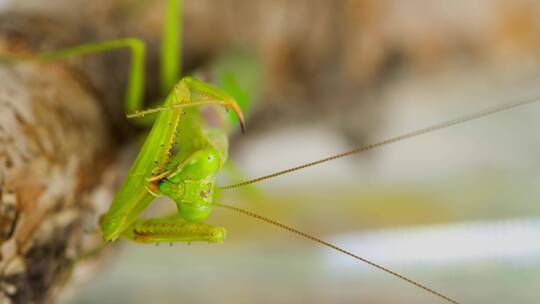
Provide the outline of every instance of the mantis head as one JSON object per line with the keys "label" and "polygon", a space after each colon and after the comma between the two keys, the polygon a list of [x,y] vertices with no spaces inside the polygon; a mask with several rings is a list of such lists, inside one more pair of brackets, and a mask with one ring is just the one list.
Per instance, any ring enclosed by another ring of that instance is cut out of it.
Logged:
{"label": "mantis head", "polygon": [[201,222],[205,220],[211,212],[211,208],[214,186],[215,175],[221,168],[221,161],[219,153],[213,149],[203,149],[195,152],[183,163],[179,167],[177,171],[159,181],[157,185],[160,192],[174,200],[181,215],[185,219],[189,222]]}

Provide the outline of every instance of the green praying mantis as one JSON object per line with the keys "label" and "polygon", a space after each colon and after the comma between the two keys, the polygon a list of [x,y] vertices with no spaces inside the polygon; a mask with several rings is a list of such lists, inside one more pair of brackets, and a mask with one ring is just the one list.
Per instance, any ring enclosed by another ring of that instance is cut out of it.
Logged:
{"label": "green praying mantis", "polygon": [[[144,81],[143,67],[145,52],[144,43],[135,38],[130,38],[87,44],[36,55],[42,61],[53,61],[71,57],[126,48],[131,51],[131,67],[125,97],[125,108],[128,117],[138,123],[152,126],[135,160],[107,212],[100,218],[99,225],[104,241],[109,242],[124,239],[140,243],[160,243],[205,241],[215,243],[223,242],[227,235],[226,228],[207,224],[206,220],[214,207],[224,208],[259,219],[361,261],[414,285],[450,303],[458,303],[458,301],[391,270],[330,243],[264,216],[217,201],[217,191],[237,188],[348,156],[449,127],[533,102],[538,99],[510,103],[497,106],[405,134],[261,177],[231,185],[219,187],[215,185],[216,177],[227,161],[229,124],[222,110],[218,110],[221,123],[218,127],[208,127],[199,107],[217,105],[230,110],[235,113],[243,131],[245,104],[239,104],[233,94],[200,80],[187,76],[180,79],[180,74],[181,0],[166,0],[166,14],[161,51],[161,91],[169,93],[162,103],[147,110],[143,101]],[[153,218],[140,218],[141,213],[159,196],[166,196],[175,202],[178,211],[172,215]]]}

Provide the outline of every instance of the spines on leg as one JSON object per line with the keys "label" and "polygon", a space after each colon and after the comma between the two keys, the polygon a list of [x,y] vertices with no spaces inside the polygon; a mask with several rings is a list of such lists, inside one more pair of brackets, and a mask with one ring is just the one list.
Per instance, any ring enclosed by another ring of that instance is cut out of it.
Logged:
{"label": "spines on leg", "polygon": [[216,87],[191,77],[184,77],[177,85],[174,90],[176,92],[179,88],[188,90],[189,94],[189,99],[183,100],[183,103],[167,104],[160,107],[137,111],[127,114],[127,118],[138,118],[155,113],[169,111],[176,109],[201,106],[206,105],[220,105],[226,108],[234,111],[238,118],[243,133],[244,131],[244,116],[239,105],[233,97]]}
{"label": "spines on leg", "polygon": [[212,243],[222,243],[226,237],[226,229],[222,227],[214,226],[202,223],[188,223],[179,216],[164,218],[143,219],[137,221],[124,232],[122,236],[130,240],[141,243],[158,243],[163,242],[167,243],[174,242],[187,242],[204,241]]}

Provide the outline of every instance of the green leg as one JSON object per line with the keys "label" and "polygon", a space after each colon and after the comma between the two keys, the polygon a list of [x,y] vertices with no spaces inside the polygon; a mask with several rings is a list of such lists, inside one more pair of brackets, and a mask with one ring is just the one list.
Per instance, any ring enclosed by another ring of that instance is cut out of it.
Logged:
{"label": "green leg", "polygon": [[211,104],[223,106],[234,111],[239,121],[241,127],[243,132],[244,126],[244,117],[240,107],[234,98],[224,91],[214,86],[191,77],[188,76],[183,78],[176,86],[174,90],[177,91],[179,90],[188,92],[189,100],[177,103],[167,106],[160,107],[137,111],[134,113],[126,115],[129,118],[136,118],[143,117],[146,115],[182,108],[192,107]]}
{"label": "green leg", "polygon": [[160,71],[161,92],[163,96],[166,96],[174,87],[176,83],[180,78],[182,46],[182,0],[166,0],[165,15],[165,20],[163,28],[161,44]]}
{"label": "green leg", "polygon": [[176,214],[172,216],[161,218],[139,219],[123,232],[122,237],[138,243],[161,243],[184,242],[205,241],[213,243],[218,243],[223,242],[226,237],[226,229],[222,227],[214,226],[202,223],[187,223],[180,215]]}
{"label": "green leg", "polygon": [[[143,109],[144,78],[145,48],[144,42],[136,38],[126,38],[101,42],[84,44],[73,47],[39,54],[37,57],[41,60],[46,61],[55,61],[75,56],[99,53],[124,48],[128,48],[131,52],[131,59],[129,77],[126,90],[125,99],[125,113],[132,113]],[[163,32],[161,50],[161,80],[162,94],[165,96],[171,91],[179,78],[180,71],[181,49],[181,16],[182,0],[166,0],[166,14]],[[136,122],[146,125],[153,123],[153,116],[146,119],[139,118]]]}
{"label": "green leg", "polygon": [[128,48],[131,52],[131,65],[125,98],[125,109],[128,114],[143,108],[144,76],[145,46],[141,40],[134,38],[126,38],[95,43],[84,44],[73,47],[44,53],[38,54],[38,58],[44,61],[54,61],[64,59],[70,57],[98,53],[124,48]]}
{"label": "green leg", "polygon": [[[76,56],[92,54],[114,50],[118,49],[127,48],[131,51],[131,59],[129,77],[125,97],[125,113],[132,113],[143,109],[144,78],[145,48],[144,42],[136,38],[124,38],[100,42],[84,44],[72,47],[39,54],[36,56],[38,60],[49,62]],[[161,86],[164,97],[170,92],[179,78],[181,62],[181,50],[182,0],[166,0],[166,15],[163,30],[161,49]],[[146,117],[148,119],[138,118],[136,122],[147,125],[153,123],[153,117]],[[2,58],[0,60],[9,61],[28,60],[32,58]]]}

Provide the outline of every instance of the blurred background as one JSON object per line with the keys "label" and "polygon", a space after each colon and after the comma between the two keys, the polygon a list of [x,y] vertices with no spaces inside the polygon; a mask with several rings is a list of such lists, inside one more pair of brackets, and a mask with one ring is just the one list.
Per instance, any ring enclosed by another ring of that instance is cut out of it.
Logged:
{"label": "blurred background", "polygon": [[[258,100],[247,121],[247,135],[233,134],[231,146],[231,160],[246,178],[263,175],[437,123],[501,103],[540,97],[540,1],[531,1],[327,0],[270,1],[266,0],[184,0],[184,69],[188,72],[211,70],[225,57],[234,56],[243,68],[259,70],[253,97]],[[224,192],[223,200],[277,220],[317,236],[407,276],[464,303],[538,303],[540,276],[540,246],[535,238],[540,233],[539,170],[540,141],[535,131],[539,126],[540,103],[519,108],[257,184],[254,188]],[[173,302],[196,303],[311,302],[334,303],[438,303],[442,301],[422,290],[354,260],[253,219],[216,209],[208,222],[228,227],[229,237],[223,245],[177,244],[171,247],[123,243],[117,251],[110,254],[97,273],[86,275],[84,263],[74,272],[77,279],[61,297],[61,303],[162,303]],[[53,28],[38,44],[42,49],[115,37],[135,36],[143,38],[149,45],[148,72],[150,76],[149,97],[157,88],[157,60],[164,1],[119,0],[115,1],[5,1],[0,1],[2,9],[51,16],[82,25],[82,34],[67,38],[63,32]],[[132,131],[121,118],[121,89],[105,105],[112,118],[111,130],[120,137]],[[73,62],[82,71],[106,68],[108,63],[125,60],[113,55]],[[112,71],[107,82],[87,76],[94,87],[123,86],[126,68]],[[173,206],[165,199],[156,205],[166,209]]]}

